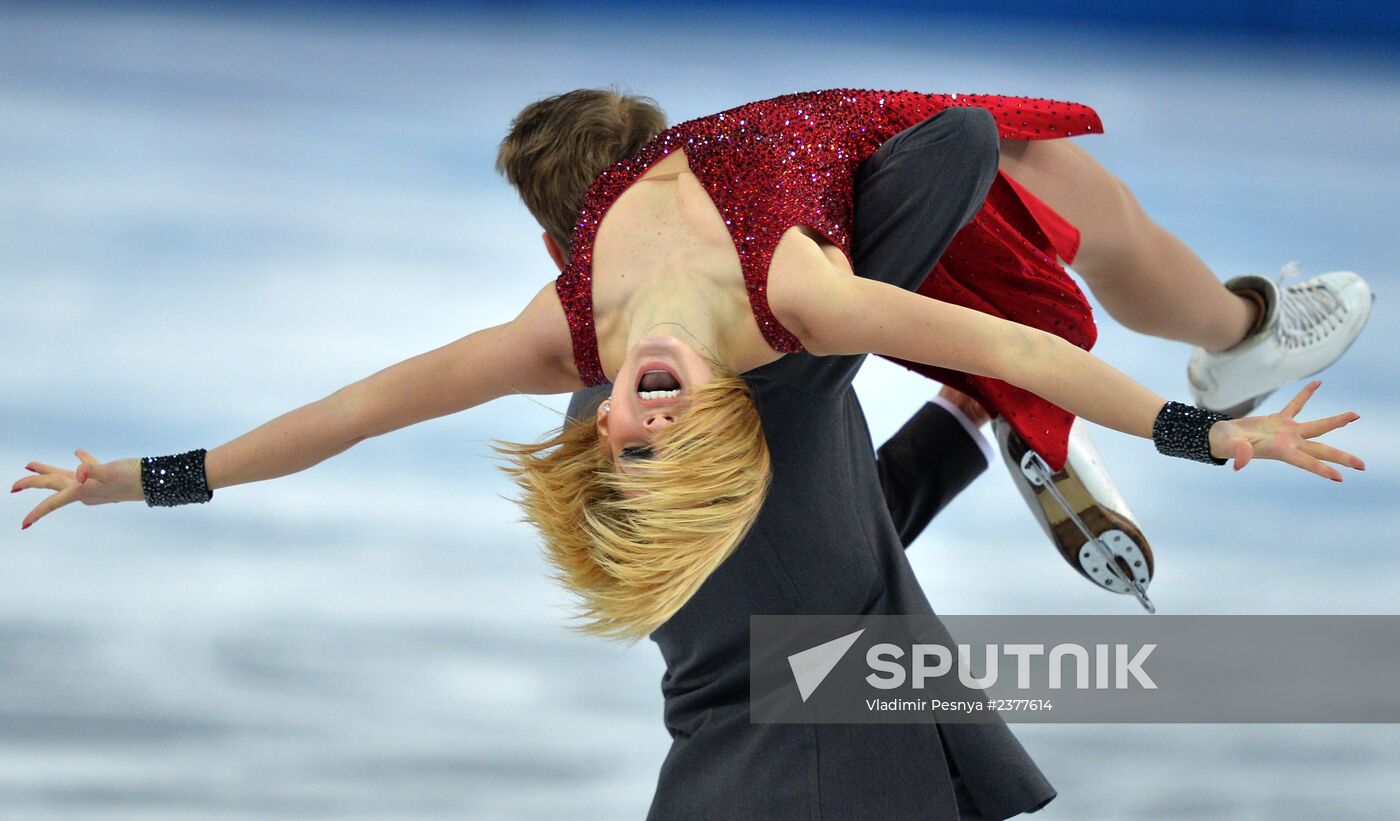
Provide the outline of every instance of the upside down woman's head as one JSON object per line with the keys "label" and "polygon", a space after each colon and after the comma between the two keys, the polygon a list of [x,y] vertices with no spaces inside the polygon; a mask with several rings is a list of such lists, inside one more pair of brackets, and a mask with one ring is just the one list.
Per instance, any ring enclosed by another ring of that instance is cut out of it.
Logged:
{"label": "upside down woman's head", "polygon": [[[619,638],[641,639],[665,622],[732,552],[757,517],[771,476],[768,449],[748,384],[721,363],[697,353],[649,346],[645,339],[630,352],[613,390],[594,422],[567,423],[556,435],[534,444],[500,443],[496,449],[508,459],[504,469],[516,481],[525,518],[541,532],[555,576],[581,598],[582,631]],[[701,377],[690,385],[682,381],[689,376]]]}
{"label": "upside down woman's head", "polygon": [[616,470],[629,474],[645,472],[655,456],[654,441],[661,431],[678,420],[691,404],[692,398],[699,389],[716,378],[717,363],[673,336],[656,334],[643,337],[628,352],[618,371],[611,394],[599,407],[596,422],[599,435],[612,456]]}

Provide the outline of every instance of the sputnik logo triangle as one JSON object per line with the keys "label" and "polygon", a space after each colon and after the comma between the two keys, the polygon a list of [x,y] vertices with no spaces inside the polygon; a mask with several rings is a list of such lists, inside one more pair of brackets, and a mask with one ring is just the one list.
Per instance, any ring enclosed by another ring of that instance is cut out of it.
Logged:
{"label": "sputnik logo triangle", "polygon": [[864,631],[863,629],[788,656],[788,660],[798,687],[801,698],[804,704]]}

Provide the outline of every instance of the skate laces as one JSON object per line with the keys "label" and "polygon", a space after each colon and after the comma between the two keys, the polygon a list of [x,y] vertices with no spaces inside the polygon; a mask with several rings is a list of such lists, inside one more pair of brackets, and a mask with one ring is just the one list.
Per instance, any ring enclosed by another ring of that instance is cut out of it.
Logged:
{"label": "skate laces", "polygon": [[1346,306],[1335,290],[1319,279],[1286,284],[1288,280],[1301,276],[1301,265],[1293,260],[1282,267],[1278,277],[1281,290],[1277,334],[1282,345],[1289,349],[1307,347],[1325,338],[1341,325],[1346,315]]}

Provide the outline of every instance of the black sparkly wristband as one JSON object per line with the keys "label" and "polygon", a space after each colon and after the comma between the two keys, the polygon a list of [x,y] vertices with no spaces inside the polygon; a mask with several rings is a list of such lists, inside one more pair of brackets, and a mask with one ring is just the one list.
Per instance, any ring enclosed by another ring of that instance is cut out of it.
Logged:
{"label": "black sparkly wristband", "polygon": [[1228,460],[1212,456],[1208,433],[1215,422],[1232,419],[1229,415],[1203,409],[1170,400],[1162,407],[1153,424],[1153,441],[1158,451],[1163,454],[1222,466]]}
{"label": "black sparkly wristband", "polygon": [[173,506],[210,501],[214,492],[208,488],[205,473],[205,462],[206,450],[201,448],[180,454],[141,458],[141,483],[147,506]]}

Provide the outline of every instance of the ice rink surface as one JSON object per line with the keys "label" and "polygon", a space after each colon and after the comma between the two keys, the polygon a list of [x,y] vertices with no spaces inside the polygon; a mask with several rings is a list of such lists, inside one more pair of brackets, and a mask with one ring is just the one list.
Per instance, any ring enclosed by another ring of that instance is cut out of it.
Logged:
{"label": "ice rink surface", "polygon": [[[1300,40],[1284,43],[929,20],[698,14],[249,14],[8,6],[0,14],[0,462],[15,480],[29,459],[71,466],[78,446],[103,460],[211,447],[390,364],[509,318],[553,275],[532,220],[491,165],[513,112],[548,92],[615,83],[658,99],[674,122],[783,92],[838,86],[1018,94],[1089,102],[1102,114],[1108,134],[1080,140],[1223,277],[1301,261],[1307,274],[1346,268],[1368,275],[1378,298],[1370,326],[1309,406],[1317,416],[1354,408],[1363,420],[1333,438],[1370,465],[1339,486],[1269,462],[1235,473],[1157,456],[1148,443],[1100,429],[1095,437],[1157,551],[1154,597],[1162,613],[1391,613],[1400,587],[1400,402],[1395,303],[1400,299],[1400,67],[1377,53]],[[365,442],[309,471],[276,482],[226,489],[208,506],[66,508],[21,534],[17,525],[42,492],[8,497],[0,546],[0,817],[27,818],[332,818],[615,819],[643,817],[669,740],[661,723],[660,658],[649,642],[627,649],[567,632],[568,598],[547,580],[534,538],[502,495],[511,489],[486,457],[491,437],[529,441],[556,423],[567,397],[514,398]],[[1400,813],[1400,727],[1019,725],[1016,731],[1060,794],[1036,819],[1393,818]],[[1133,613],[1137,605],[1079,579],[1046,543],[997,464],[910,548],[921,581],[939,613]],[[1132,335],[1101,313],[1098,354],[1164,395],[1187,400],[1184,346]],[[871,359],[857,381],[875,440],[890,434],[937,387],[888,363]]]}

